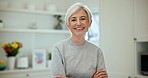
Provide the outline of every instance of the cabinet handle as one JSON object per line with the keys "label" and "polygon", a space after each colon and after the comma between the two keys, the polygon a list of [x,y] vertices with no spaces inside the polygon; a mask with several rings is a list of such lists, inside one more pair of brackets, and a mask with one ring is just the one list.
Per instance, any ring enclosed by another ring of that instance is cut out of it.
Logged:
{"label": "cabinet handle", "polygon": [[135,41],[138,39],[136,38],[132,39]]}
{"label": "cabinet handle", "polygon": [[128,78],[131,78],[131,76],[128,76]]}
{"label": "cabinet handle", "polygon": [[26,74],[26,77],[29,77],[29,74]]}

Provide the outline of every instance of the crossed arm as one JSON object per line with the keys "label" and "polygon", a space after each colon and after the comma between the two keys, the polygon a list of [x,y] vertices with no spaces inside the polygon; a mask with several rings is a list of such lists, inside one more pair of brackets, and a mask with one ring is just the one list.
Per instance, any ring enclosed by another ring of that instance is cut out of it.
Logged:
{"label": "crossed arm", "polygon": [[[108,75],[106,71],[102,69],[98,70],[100,71],[95,72],[92,78],[108,78]],[[66,76],[57,75],[59,76],[55,76],[55,78],[70,78],[68,77],[64,77]]]}
{"label": "crossed arm", "polygon": [[[53,78],[69,78],[71,77],[66,77],[65,72],[64,66],[62,61],[61,63],[62,59],[61,56],[62,58],[62,56],[57,48],[58,47],[56,47],[53,52],[54,52],[52,55],[52,67],[53,65],[52,69],[53,68],[52,72],[55,72],[62,75],[57,75],[55,73]],[[98,55],[97,61],[98,60],[97,70],[99,70],[95,72],[91,78],[108,78],[108,75],[106,70],[105,69],[104,58],[102,52]],[[58,67],[57,65],[58,63]]]}

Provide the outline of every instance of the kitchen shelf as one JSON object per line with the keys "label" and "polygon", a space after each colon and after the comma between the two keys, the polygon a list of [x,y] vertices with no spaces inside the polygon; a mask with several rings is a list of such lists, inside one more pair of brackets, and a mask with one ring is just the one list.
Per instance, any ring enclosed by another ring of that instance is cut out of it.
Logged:
{"label": "kitchen shelf", "polygon": [[[16,12],[29,13],[42,14],[55,15],[63,15],[64,17],[65,13],[66,12],[60,12],[56,11],[54,12],[48,11],[36,10],[22,9],[17,9],[7,8],[3,9],[5,8],[0,8],[0,11],[11,12]],[[96,11],[91,12],[94,14],[98,14],[100,12]]]}
{"label": "kitchen shelf", "polygon": [[27,69],[20,69],[8,70],[7,69],[2,71],[0,71],[0,74],[12,73],[25,72],[40,71],[49,71],[50,69],[49,68],[41,69],[35,69],[29,68]]}
{"label": "kitchen shelf", "polygon": [[140,36],[136,37],[136,42],[148,42],[148,36],[146,35],[144,36]]}
{"label": "kitchen shelf", "polygon": [[7,8],[3,9],[5,8],[0,8],[0,12],[1,11],[5,12],[3,11],[8,12],[16,12],[29,13],[42,14],[55,15],[65,15],[65,13],[63,12],[54,12],[46,11],[36,10],[22,9],[15,9]]}
{"label": "kitchen shelf", "polygon": [[55,30],[41,29],[10,29],[2,28],[4,29],[0,29],[0,32],[14,32],[27,33],[48,33],[61,34],[69,34],[71,33],[67,30]]}
{"label": "kitchen shelf", "polygon": [[138,75],[134,78],[148,78],[148,76]]}

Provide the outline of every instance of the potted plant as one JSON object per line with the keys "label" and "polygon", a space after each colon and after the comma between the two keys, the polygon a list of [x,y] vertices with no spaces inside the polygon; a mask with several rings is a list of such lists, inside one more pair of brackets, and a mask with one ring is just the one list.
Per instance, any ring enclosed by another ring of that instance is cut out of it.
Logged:
{"label": "potted plant", "polygon": [[18,42],[14,42],[8,43],[10,42],[7,42],[2,44],[2,48],[3,48],[5,52],[7,57],[9,58],[7,58],[8,64],[9,65],[7,65],[9,69],[14,69],[15,65],[15,58],[18,53],[19,53],[19,49],[22,48],[22,43]]}
{"label": "potted plant", "polygon": [[62,16],[60,15],[55,15],[53,16],[57,19],[58,23],[55,25],[54,29],[62,29],[63,19],[62,21]]}
{"label": "potted plant", "polygon": [[15,57],[18,53],[20,48],[22,48],[22,43],[18,42],[10,42],[12,43],[5,42],[7,43],[3,43],[2,46],[8,58],[9,57],[13,57],[11,56]]}
{"label": "potted plant", "polygon": [[48,59],[47,63],[48,63],[47,65],[50,69],[51,63],[51,59],[52,55],[50,51],[48,54]]}
{"label": "potted plant", "polygon": [[48,60],[51,60],[51,53],[52,52],[48,53]]}

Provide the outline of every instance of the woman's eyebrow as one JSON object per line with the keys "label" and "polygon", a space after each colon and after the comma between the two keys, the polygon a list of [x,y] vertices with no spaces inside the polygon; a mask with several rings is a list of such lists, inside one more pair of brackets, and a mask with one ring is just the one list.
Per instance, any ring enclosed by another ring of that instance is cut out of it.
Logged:
{"label": "woman's eyebrow", "polygon": [[82,16],[80,17],[85,17],[86,19],[86,16]]}
{"label": "woman's eyebrow", "polygon": [[72,17],[69,19],[75,19],[77,17]]}
{"label": "woman's eyebrow", "polygon": [[77,18],[74,16],[72,17],[70,18]]}
{"label": "woman's eyebrow", "polygon": [[[72,17],[70,18],[78,18],[74,16]],[[82,16],[80,17],[85,17],[86,19],[86,16]]]}

